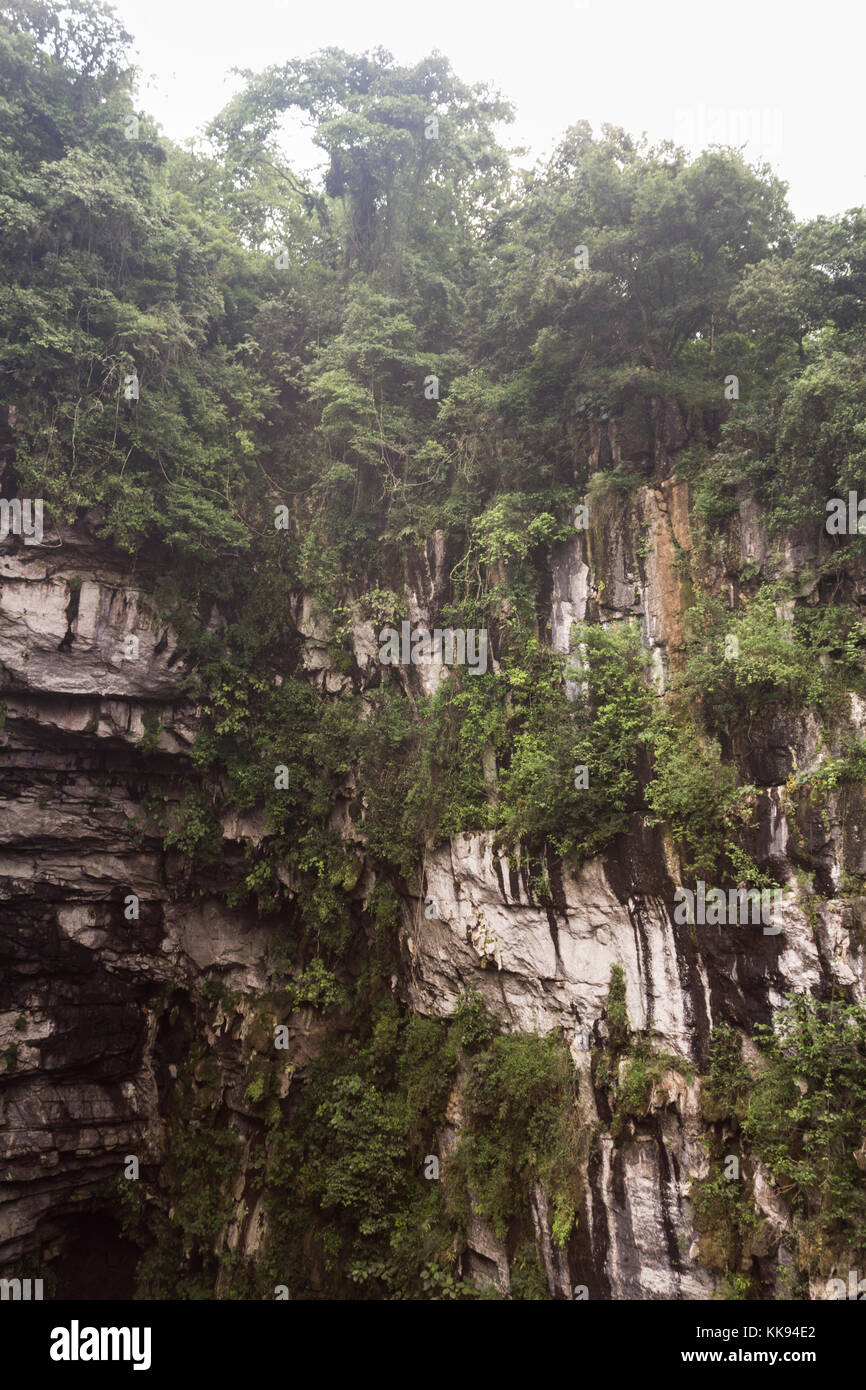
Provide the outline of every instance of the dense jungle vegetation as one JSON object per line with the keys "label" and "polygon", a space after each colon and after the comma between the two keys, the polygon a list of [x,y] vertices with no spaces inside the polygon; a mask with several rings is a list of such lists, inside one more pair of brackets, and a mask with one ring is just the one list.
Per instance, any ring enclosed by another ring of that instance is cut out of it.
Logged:
{"label": "dense jungle vegetation", "polygon": [[[549,1296],[533,1245],[528,1196],[538,1181],[551,1193],[556,1240],[568,1240],[581,1195],[575,1175],[595,1140],[577,1122],[575,1071],[563,1039],[502,1035],[472,995],[448,1024],[408,1013],[390,993],[401,890],[419,891],[422,849],[464,831],[487,830],[527,871],[540,902],[550,893],[549,864],[602,854],[639,814],[671,835],[687,877],[762,883],[751,836],[757,791],[737,764],[737,731],[807,705],[826,723],[832,756],[809,794],[865,776],[866,747],[832,740],[834,711],[851,690],[866,696],[866,626],[842,594],[866,547],[864,535],[838,536],[825,574],[839,596],[807,610],[774,572],[743,573],[735,610],[708,589],[693,558],[681,557],[691,603],[681,658],[662,701],[650,680],[636,625],[590,621],[575,632],[571,659],[552,651],[540,595],[551,549],[574,534],[574,503],[590,498],[588,544],[598,555],[609,519],[666,468],[667,421],[676,420],[676,469],[690,482],[699,553],[716,554],[729,516],[750,496],[775,535],[824,526],[827,501],[861,485],[866,461],[866,211],[796,223],[776,175],[721,147],[691,159],[680,149],[577,122],[547,162],[529,168],[505,144],[511,108],[496,92],[461,82],[440,53],[403,68],[386,53],[324,53],[250,74],[195,148],[172,144],[137,106],[128,35],[100,0],[0,3],[0,398],[15,439],[3,494],[42,497],[55,524],[84,521],[121,554],[176,629],[192,664],[188,692],[204,712],[180,812],[152,811],[168,846],[205,875],[221,858],[221,813],[265,808],[269,830],[223,887],[232,904],[253,905],[273,926],[273,995],[260,1002],[262,1042],[249,1048],[248,1097],[262,1123],[252,1151],[270,1216],[270,1245],[259,1269],[214,1246],[229,1208],[223,1178],[242,1142],[226,1125],[202,1051],[180,1077],[167,1163],[174,1203],[155,1234],[140,1191],[121,1185],[128,1229],[148,1246],[139,1277],[145,1296],[211,1298],[261,1296],[286,1283],[294,1296],[477,1298],[457,1273],[456,1254],[472,1201],[510,1245],[515,1297]],[[727,1031],[716,1034],[706,1103],[790,1190],[802,1218],[794,1286],[845,1239],[866,1257],[863,1175],[849,1157],[866,1080],[864,1015],[844,1002],[794,1002],[785,1036],[761,1035],[767,1063],[757,1076]],[[496,667],[477,677],[458,670],[436,695],[409,700],[392,670],[362,689],[352,659],[352,623],[401,622],[405,557],[441,536],[452,582],[443,622],[488,630]],[[593,1063],[619,1123],[645,1114],[660,1061],[631,1030],[617,977],[611,978],[607,1048]],[[266,1049],[273,1022],[300,1001],[334,1022],[300,1094],[278,1097]],[[733,1297],[752,1292],[741,1267],[754,1212],[721,1183],[705,1188],[699,1212]],[[291,603],[303,591],[327,619],[334,663],[354,681],[339,697],[316,690],[300,667]],[[465,1122],[447,1185],[423,1180],[424,1159],[458,1080]],[[292,169],[280,143],[284,119],[301,112],[325,161],[319,180]],[[352,900],[364,854],[377,879],[361,915]],[[331,813],[347,800],[359,836],[347,842]],[[230,1012],[236,1002],[215,988],[201,1010]],[[733,633],[740,658],[723,657]]]}

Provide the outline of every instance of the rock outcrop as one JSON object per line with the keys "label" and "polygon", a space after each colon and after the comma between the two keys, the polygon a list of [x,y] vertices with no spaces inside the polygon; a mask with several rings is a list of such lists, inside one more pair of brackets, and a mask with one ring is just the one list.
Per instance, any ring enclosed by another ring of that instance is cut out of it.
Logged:
{"label": "rock outcrop", "polygon": [[[255,1023],[255,998],[268,987],[267,929],[251,910],[226,908],[218,865],[204,884],[164,842],[159,818],[180,799],[199,716],[183,691],[186,666],[174,634],[129,568],[82,527],[47,534],[44,547],[24,547],[11,538],[0,547],[0,676],[6,718],[0,738],[0,1051],[6,1062],[0,1103],[0,1272],[18,1271],[51,1250],[70,1247],[128,1154],[159,1171],[166,1100],[199,1016],[194,1007],[206,982],[216,980],[243,1002],[203,1039],[219,1060],[221,1093],[244,1134],[253,1125],[241,1078],[243,1040]],[[415,1011],[448,1018],[461,992],[475,989],[506,1030],[565,1031],[580,1078],[584,1119],[600,1136],[586,1163],[583,1210],[567,1252],[552,1244],[546,1194],[535,1193],[532,1223],[552,1297],[569,1298],[582,1285],[592,1298],[708,1298],[717,1281],[702,1261],[689,1192],[708,1171],[699,1081],[713,1025],[723,1020],[746,1033],[793,991],[829,992],[835,985],[866,999],[862,899],[811,896],[803,886],[804,865],[831,894],[841,875],[866,873],[863,796],[840,788],[822,819],[785,791],[792,768],[808,768],[821,756],[815,721],[791,715],[752,755],[751,775],[760,795],[757,856],[784,888],[778,930],[677,925],[673,912],[677,857],[658,831],[636,821],[613,853],[573,871],[550,864],[553,905],[543,906],[485,835],[464,836],[424,855],[421,882],[404,893],[400,939],[403,968],[393,987]],[[567,652],[574,622],[638,620],[659,692],[678,663],[683,641],[684,579],[675,559],[692,548],[687,484],[670,475],[644,487],[613,523],[555,546],[551,559],[549,641]],[[683,1065],[655,1085],[650,1113],[614,1142],[594,1092],[589,1049],[605,1040],[604,1008],[611,964],[622,967],[629,1019]],[[299,594],[294,619],[307,679],[332,695],[376,678],[376,632],[368,620],[354,625],[352,677],[332,664],[328,619]],[[708,561],[715,590],[735,596],[740,562],[802,570],[805,541],[774,550],[753,508],[744,505],[728,545]],[[413,622],[436,625],[447,589],[448,559],[441,536],[407,564],[404,593]],[[508,1258],[493,1230],[477,1216],[469,1223],[465,1272],[509,1292]],[[785,1263],[788,1214],[760,1173],[754,1190],[767,1224],[758,1256],[769,1270]],[[262,1206],[241,1178],[226,1247],[254,1252],[264,1237]],[[292,1015],[284,1092],[319,1046],[323,1031],[308,1012]],[[238,859],[250,822],[224,825],[225,863]],[[849,727],[863,735],[866,709],[854,700]],[[366,870],[355,889],[358,904],[371,885]],[[460,1127],[455,1113],[442,1151]]]}

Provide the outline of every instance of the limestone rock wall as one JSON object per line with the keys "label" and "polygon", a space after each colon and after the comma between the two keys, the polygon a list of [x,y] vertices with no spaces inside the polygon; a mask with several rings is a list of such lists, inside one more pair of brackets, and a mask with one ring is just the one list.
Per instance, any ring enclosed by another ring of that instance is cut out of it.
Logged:
{"label": "limestone rock wall", "polygon": [[[249,1131],[239,1061],[245,1027],[254,1027],[254,997],[267,987],[267,932],[253,913],[225,908],[219,869],[204,883],[191,879],[180,857],[166,852],[151,810],[178,803],[199,716],[182,691],[186,670],[174,636],[126,565],[82,526],[28,549],[11,538],[0,547],[0,693],[5,709],[0,748],[0,1065],[0,1274],[58,1240],[130,1152],[159,1169],[165,1103],[204,979],[217,978],[249,1000],[238,1036],[216,1027],[205,1040],[220,1059],[222,1092],[243,1133]],[[755,748],[750,772],[761,793],[758,859],[776,870],[785,887],[780,932],[676,925],[671,907],[679,870],[671,845],[638,821],[615,853],[573,872],[550,866],[554,906],[545,908],[484,835],[463,836],[424,856],[422,882],[404,895],[398,992],[417,1011],[447,1017],[461,991],[475,989],[507,1030],[565,1030],[581,1080],[581,1105],[600,1138],[587,1161],[579,1232],[565,1253],[552,1245],[546,1194],[535,1193],[532,1221],[552,1296],[567,1297],[581,1284],[596,1298],[706,1298],[715,1282],[699,1261],[689,1190],[708,1170],[698,1083],[672,1070],[654,1095],[651,1115],[614,1144],[591,1080],[588,1045],[604,1039],[603,1011],[612,963],[623,967],[630,1022],[698,1070],[706,1065],[711,1027],[725,1020],[747,1032],[792,990],[828,990],[835,982],[866,998],[862,901],[804,899],[801,868],[831,889],[844,873],[866,873],[866,812],[857,793],[839,793],[825,819],[784,795],[787,777],[820,757],[819,732],[808,715],[780,721],[770,747]],[[661,692],[682,650],[686,582],[676,557],[693,549],[688,486],[664,469],[621,512],[553,548],[547,637],[558,651],[568,651],[573,622],[637,620]],[[353,632],[354,678],[334,668],[327,617],[302,595],[294,620],[307,679],[331,694],[376,677],[376,632],[360,619]],[[716,590],[736,597],[739,565],[748,561],[799,573],[813,543],[795,537],[776,551],[746,503],[725,545],[705,562]],[[438,535],[405,566],[405,597],[413,622],[435,626],[446,596],[451,559]],[[509,1291],[507,1258],[492,1232],[477,1218],[470,1225],[466,1270]],[[787,1214],[770,1186],[755,1184],[769,1230],[761,1253],[769,1273],[784,1261]],[[227,1247],[255,1251],[263,1237],[262,1210],[241,1181]],[[310,1018],[293,1021],[293,1050],[285,1087],[319,1044]],[[259,833],[248,819],[224,826],[226,866],[241,856],[243,836]],[[853,701],[849,727],[866,733],[866,709]],[[125,914],[129,894],[140,900],[136,921]],[[368,872],[358,881],[358,899],[371,886]]]}

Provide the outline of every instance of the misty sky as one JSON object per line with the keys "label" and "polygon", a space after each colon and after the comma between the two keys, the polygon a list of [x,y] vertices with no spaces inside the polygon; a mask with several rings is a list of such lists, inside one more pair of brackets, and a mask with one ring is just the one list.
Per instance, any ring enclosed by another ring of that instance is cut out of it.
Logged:
{"label": "misty sky", "polygon": [[[708,143],[745,144],[748,159],[767,159],[790,186],[789,199],[797,216],[830,215],[866,202],[866,158],[861,147],[864,101],[864,9],[850,0],[822,0],[821,4],[697,0],[639,4],[634,0],[544,0],[497,4],[482,0],[260,0],[114,0],[116,8],[135,37],[141,74],[141,104],[173,139],[183,140],[216,113],[239,83],[226,77],[233,65],[256,69],[332,45],[356,52],[382,45],[407,64],[439,48],[465,82],[488,81],[517,107],[517,119],[505,142],[529,146],[533,156],[548,153],[567,126],[585,117],[597,132],[604,121],[657,140],[669,136],[693,151]],[[307,143],[291,147],[301,166],[313,163]]]}

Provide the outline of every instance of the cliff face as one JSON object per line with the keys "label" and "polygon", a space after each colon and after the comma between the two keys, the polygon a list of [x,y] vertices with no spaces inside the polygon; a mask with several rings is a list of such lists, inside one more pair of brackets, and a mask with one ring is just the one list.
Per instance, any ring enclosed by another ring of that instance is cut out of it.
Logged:
{"label": "cliff face", "polygon": [[[2,1102],[4,1174],[0,1232],[4,1268],[88,1226],[101,1182],[116,1175],[121,1155],[136,1154],[143,1165],[160,1154],[160,1096],[172,1079],[154,1063],[154,1045],[168,1025],[165,1005],[172,988],[184,992],[205,970],[226,965],[251,989],[261,982],[262,931],[195,892],[148,826],[147,797],[170,807],[196,728],[195,712],[178,692],[186,670],[173,638],[131,580],[84,528],[54,536],[54,548],[4,547],[0,612],[5,720],[3,734],[2,969],[0,1038],[8,1059]],[[159,721],[158,745],[142,752],[148,718]]]}
{"label": "cliff face", "polygon": [[[133,1155],[167,1207],[174,1198],[163,1169],[166,1114],[180,1067],[198,1048],[197,1084],[220,1106],[243,1145],[215,1252],[257,1255],[267,1228],[255,1177],[245,1161],[263,1124],[244,1082],[250,1048],[268,1046],[259,1001],[269,986],[269,925],[253,909],[227,907],[223,890],[247,840],[263,833],[253,817],[224,823],[224,858],[203,875],[163,841],[158,818],[179,801],[200,716],[182,693],[187,668],[174,636],[147,597],[149,575],[138,581],[84,526],[48,534],[42,547],[25,547],[11,536],[0,549],[0,666],[5,707],[0,865],[0,1048],[6,1059],[1,1102],[0,1273],[54,1268],[58,1293],[103,1296],[112,1288],[130,1292],[138,1249],[124,1240],[104,1194]],[[759,793],[754,858],[784,889],[775,929],[677,924],[673,896],[681,875],[673,845],[638,817],[609,854],[576,870],[550,862],[551,904],[479,833],[424,852],[421,886],[403,890],[395,993],[420,1014],[450,1018],[459,995],[474,989],[507,1032],[563,1032],[579,1074],[581,1119],[599,1137],[586,1156],[577,1229],[564,1248],[552,1241],[548,1195],[539,1186],[531,1199],[534,1237],[551,1296],[569,1298],[583,1285],[591,1298],[707,1299],[719,1284],[710,1244],[696,1232],[691,1193],[709,1171],[708,1120],[700,1098],[712,1026],[725,1021],[746,1035],[794,990],[866,1000],[863,898],[833,895],[842,875],[866,874],[862,787],[837,787],[821,811],[786,787],[792,772],[816,765],[821,732],[812,715],[778,717],[770,735],[738,750]],[[567,652],[573,622],[638,620],[659,692],[677,666],[683,641],[683,553],[695,559],[688,486],[666,466],[626,504],[551,551],[538,635]],[[682,1065],[664,1067],[654,1079],[649,1110],[612,1137],[609,1108],[594,1081],[592,1054],[609,1036],[605,1010],[611,965],[622,966],[628,1019]],[[760,562],[766,573],[804,575],[823,540],[772,543],[746,503],[726,538],[701,559],[706,584],[734,602],[744,564]],[[333,665],[326,616],[298,594],[294,619],[308,681],[329,692],[366,688],[378,672],[373,625],[355,624],[351,675]],[[760,1221],[743,1256],[770,1297],[789,1258],[791,1213],[757,1166],[752,1185]],[[444,542],[435,539],[406,562],[405,595],[412,620],[435,626],[448,582]],[[285,1008],[289,1045],[277,1055],[277,1095],[288,1096],[328,1031],[311,1007]],[[477,1213],[468,1220],[463,1273],[510,1291],[509,1250]],[[462,1123],[456,1092],[438,1142],[443,1156],[452,1151]],[[348,893],[358,914],[374,883],[366,864]],[[866,709],[852,697],[846,724],[866,736]],[[818,578],[801,584],[798,602],[819,602]]]}
{"label": "cliff face", "polygon": [[[798,224],[776,175],[719,146],[697,155],[578,120],[543,165],[523,170],[497,136],[514,114],[497,92],[461,81],[440,52],[404,67],[383,50],[281,59],[234,94],[197,150],[175,147],[138,108],[127,32],[88,0],[0,7],[2,332],[0,336],[0,1009],[0,1272],[44,1280],[47,1295],[299,1299],[660,1298],[815,1296],[866,1262],[866,1010],[863,999],[866,786],[866,549],[859,525],[866,430],[866,225],[861,210]],[[390,624],[485,636],[484,662],[386,660],[381,633]],[[720,895],[751,889],[779,896],[773,922],[717,926]],[[291,113],[309,123],[325,165],[302,177],[278,147]]]}
{"label": "cliff face", "polygon": [[[862,1002],[866,986],[862,899],[828,900],[804,889],[804,870],[831,893],[843,874],[861,875],[865,861],[862,787],[835,798],[824,814],[785,795],[791,771],[813,767],[819,759],[820,731],[814,716],[793,714],[773,727],[770,745],[759,739],[747,749],[748,773],[761,794],[755,832],[756,861],[785,886],[772,927],[676,924],[673,886],[683,881],[674,849],[637,817],[614,854],[554,877],[554,907],[540,907],[525,876],[517,876],[483,835],[460,839],[426,859],[426,887],[437,908],[433,921],[421,902],[406,909],[407,996],[419,1011],[448,1014],[462,990],[476,989],[508,1029],[545,1031],[561,1027],[569,1037],[589,1122],[604,1127],[610,1117],[594,1098],[589,1049],[607,1036],[603,1016],[611,962],[624,971],[628,1012],[635,1028],[651,1030],[662,1047],[706,1070],[711,1028],[731,1021],[747,1035],[794,991],[827,997],[841,990]],[[593,1298],[708,1298],[719,1282],[705,1266],[689,1200],[692,1184],[710,1173],[699,1085],[671,1069],[653,1090],[651,1115],[618,1144],[604,1134],[588,1165],[585,1205],[568,1278],[554,1265],[542,1240],[550,1288],[568,1297],[568,1283],[584,1282]],[[640,491],[632,506],[601,534],[600,559],[584,535],[554,550],[551,566],[551,641],[567,652],[572,621],[638,618],[660,691],[678,657],[683,635],[683,596],[673,548],[691,553],[688,486],[670,478]],[[751,507],[744,503],[709,572],[716,590],[734,597],[740,567],[756,560],[775,573],[801,574],[810,560],[817,565],[820,540],[794,539],[774,548]],[[784,1244],[792,1216],[758,1167],[754,1188],[757,1209],[766,1219],[745,1258],[757,1260],[767,1292],[782,1290],[777,1273],[791,1260]],[[862,701],[852,695],[846,723],[861,738],[865,727]],[[819,602],[818,581],[802,586],[807,601]],[[497,1244],[487,1232],[486,1259]],[[816,1280],[812,1296],[825,1296]]]}

